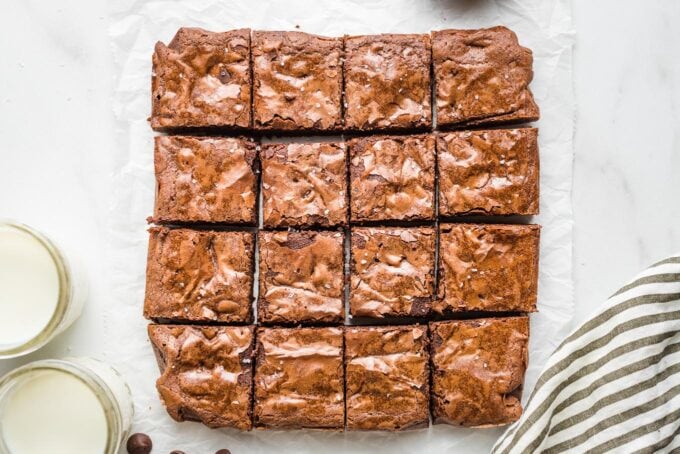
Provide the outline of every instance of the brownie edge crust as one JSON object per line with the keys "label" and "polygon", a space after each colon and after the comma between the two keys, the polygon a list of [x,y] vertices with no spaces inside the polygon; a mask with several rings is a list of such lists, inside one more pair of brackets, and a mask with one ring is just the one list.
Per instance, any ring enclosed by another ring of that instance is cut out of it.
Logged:
{"label": "brownie edge crust", "polygon": [[432,416],[435,424],[441,423],[469,427],[491,427],[509,424],[520,418],[522,412],[521,399],[523,382],[528,360],[529,320],[527,316],[517,317],[430,322],[432,377]]}
{"label": "brownie edge crust", "polygon": [[344,408],[343,327],[331,328],[258,328],[256,353],[254,423],[257,427],[287,429],[312,428],[342,430],[345,416]]}
{"label": "brownie edge crust", "polygon": [[253,87],[253,104],[254,128],[261,130],[284,131],[298,130],[305,131],[325,131],[339,129],[342,124],[341,112],[342,80],[342,39],[325,37],[299,32],[254,31],[252,41]]}
{"label": "brownie edge crust", "polygon": [[244,231],[217,231],[182,229],[172,229],[164,227],[151,227],[149,231],[149,239],[144,310],[144,317],[159,322],[195,322],[250,323],[252,319],[253,283],[254,275],[254,233]]}
{"label": "brownie edge crust", "polygon": [[169,414],[175,421],[198,421],[212,428],[230,427],[245,431],[252,429],[252,358],[254,331],[253,326],[209,327],[205,326],[149,325],[148,332],[162,373],[157,382],[157,388]]}
{"label": "brownie edge crust", "polygon": [[433,310],[440,314],[470,311],[495,312],[536,312],[537,299],[540,226],[531,224],[526,225],[494,224],[445,224],[440,224],[439,278],[437,299],[433,304]]}
{"label": "brownie edge crust", "polygon": [[383,34],[345,37],[344,87],[345,91],[345,129],[352,131],[397,130],[412,130],[429,129],[432,123],[431,104],[430,66],[431,58],[431,41],[429,35],[405,34]]}
{"label": "brownie edge crust", "polygon": [[174,38],[167,46],[160,42],[156,44],[152,60],[152,114],[150,119],[152,130],[165,131],[180,128],[222,127],[243,129],[251,126],[251,115],[250,29],[235,30],[219,33],[211,32],[198,28],[180,28]]}
{"label": "brownie edge crust", "polygon": [[251,225],[257,223],[258,173],[256,158],[256,143],[248,139],[231,137],[157,136],[155,140],[154,165],[156,180],[156,194],[152,221],[160,224],[181,223],[216,223]]}
{"label": "brownie edge crust", "polygon": [[346,398],[347,430],[388,430],[393,431],[427,427],[429,420],[428,406],[429,402],[429,378],[427,326],[412,325],[408,326],[345,327]]}
{"label": "brownie edge crust", "polygon": [[528,85],[533,78],[533,56],[531,50],[520,46],[516,34],[505,27],[499,26],[485,29],[433,31],[433,61],[435,84],[435,98],[438,126],[445,128],[525,122],[539,120],[539,111]]}

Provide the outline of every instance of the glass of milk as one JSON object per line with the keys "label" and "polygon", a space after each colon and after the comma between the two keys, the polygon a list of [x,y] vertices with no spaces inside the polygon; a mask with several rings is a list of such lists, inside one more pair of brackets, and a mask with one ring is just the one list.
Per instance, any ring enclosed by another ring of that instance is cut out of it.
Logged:
{"label": "glass of milk", "polygon": [[48,360],[38,361],[19,368],[0,378],[0,453],[38,454],[114,454],[118,452],[128,434],[133,415],[133,407],[129,389],[119,374],[111,367],[101,362],[88,358],[72,358],[61,360]]}
{"label": "glass of milk", "polygon": [[14,222],[0,220],[0,315],[0,359],[13,357],[29,353],[43,346],[66,328],[80,315],[85,297],[86,289],[83,274],[75,271],[73,262],[69,262],[63,252],[47,237],[30,227]]}

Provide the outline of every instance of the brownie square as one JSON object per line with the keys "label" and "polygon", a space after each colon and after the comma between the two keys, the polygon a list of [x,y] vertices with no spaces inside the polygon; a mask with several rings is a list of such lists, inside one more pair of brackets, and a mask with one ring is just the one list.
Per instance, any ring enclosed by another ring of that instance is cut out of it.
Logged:
{"label": "brownie square", "polygon": [[430,128],[432,123],[430,74],[431,56],[431,44],[429,35],[398,34],[345,37],[346,58],[344,66],[345,107],[345,128],[360,131],[394,129],[417,129]]}
{"label": "brownie square", "polygon": [[409,326],[357,327],[346,327],[345,332],[346,395],[346,426],[348,430],[399,430],[429,426],[429,379],[427,326]]}
{"label": "brownie square", "polygon": [[353,139],[349,142],[350,160],[350,186],[351,190],[350,209],[351,221],[418,220],[434,220],[435,139],[427,134],[418,136],[389,136],[365,137]]}
{"label": "brownie square", "polygon": [[539,210],[539,162],[537,138],[537,129],[533,128],[503,130],[463,131],[437,135],[437,149],[439,181],[439,215],[444,216],[473,214],[496,215],[536,215]]}
{"label": "brownie square", "polygon": [[254,224],[257,220],[257,192],[256,145],[249,140],[234,138],[204,138],[184,136],[160,136],[155,138],[155,147],[154,158],[156,181],[156,194],[153,221],[159,223],[205,222],[209,223]]}
{"label": "brownie square", "polygon": [[347,171],[347,153],[343,143],[293,143],[262,145],[262,173],[263,219],[265,227],[305,227],[316,226],[329,227],[347,224],[348,212]]}
{"label": "brownie square", "polygon": [[418,317],[429,315],[434,297],[435,242],[436,234],[434,228],[423,227],[417,228],[394,227],[390,228],[353,228],[351,236],[351,267],[350,312],[353,316],[359,316],[376,318],[413,316]]}
{"label": "brownie square", "polygon": [[334,429],[342,429],[344,424],[343,328],[339,327],[316,328],[258,328],[256,357],[254,423],[257,427],[288,429],[313,428]]}
{"label": "brownie square", "polygon": [[260,270],[258,308],[258,321],[262,323],[289,323],[312,322],[339,323],[344,320],[344,234],[340,232],[294,231],[283,231],[271,232],[259,231],[259,252]]}
{"label": "brownie square", "polygon": [[149,239],[144,316],[155,321],[228,322],[252,322],[252,313],[254,262],[254,234],[250,232],[224,232],[183,229],[170,229],[163,227],[154,227],[149,230]]}
{"label": "brownie square", "polygon": [[330,38],[299,32],[278,32],[256,31],[253,35],[252,51],[254,84],[253,95],[253,106],[254,124],[256,128],[270,130],[299,130],[320,131],[337,129],[342,125],[341,108],[342,80],[341,62],[342,54],[342,40],[338,38]]}
{"label": "brownie square", "polygon": [[432,378],[432,410],[433,422],[472,427],[490,427],[508,424],[519,419],[522,412],[521,399],[522,389],[528,358],[529,321],[527,316],[517,317],[430,322]]}
{"label": "brownie square", "polygon": [[539,110],[528,87],[533,77],[533,58],[531,50],[519,45],[516,34],[505,27],[499,26],[493,28],[474,30],[446,30],[433,32],[432,50],[434,63],[435,91],[437,111],[437,123],[438,127],[465,126],[534,121],[539,118]]}
{"label": "brownie square", "polygon": [[148,325],[148,331],[162,374],[156,383],[157,389],[171,417],[177,421],[198,421],[212,428],[229,427],[249,431],[252,427],[252,358],[254,331],[253,326],[214,326]]}
{"label": "brownie square", "polygon": [[540,225],[464,224],[442,224],[440,228],[439,251],[439,272],[438,297],[433,306],[434,311],[441,314],[449,312],[470,311],[480,311],[499,312],[507,311],[530,312],[536,311],[538,271]]}
{"label": "brownie square", "polygon": [[151,125],[154,130],[165,130],[173,128],[208,127],[247,128],[251,123],[250,30],[246,29],[215,33],[197,28],[180,28],[168,46],[160,42],[156,44],[153,56]]}

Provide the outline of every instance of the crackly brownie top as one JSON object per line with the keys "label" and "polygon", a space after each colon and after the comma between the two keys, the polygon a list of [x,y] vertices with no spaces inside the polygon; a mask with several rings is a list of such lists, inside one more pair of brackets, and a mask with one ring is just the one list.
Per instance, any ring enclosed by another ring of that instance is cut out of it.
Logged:
{"label": "crackly brownie top", "polygon": [[157,388],[170,415],[177,421],[192,420],[201,422],[210,427],[233,427],[243,430],[251,429],[252,372],[253,327],[247,326],[216,327],[155,325],[149,325],[148,333],[156,351],[162,374],[157,381]]}
{"label": "crackly brownie top", "polygon": [[431,48],[429,35],[384,34],[378,35],[346,37],[345,42],[346,60],[344,65],[345,83],[345,126],[349,129],[363,130],[396,128],[403,129],[426,127],[431,126],[430,81]]}
{"label": "crackly brownie top", "polygon": [[253,57],[254,88],[253,93],[255,126],[263,129],[286,130],[306,129],[311,130],[328,130],[341,126],[341,103],[342,81],[341,67],[342,41],[337,38],[329,38],[298,32],[277,32],[255,31],[253,35],[252,51]]}
{"label": "crackly brownie top", "polygon": [[434,209],[435,139],[431,136],[421,135],[417,136],[387,136],[367,137],[352,139],[349,143],[350,156],[351,220],[358,221],[434,219]]}
{"label": "crackly brownie top", "polygon": [[306,226],[334,226],[347,224],[348,209],[347,202],[346,153],[344,143],[292,143],[290,144],[273,144],[263,145],[262,155],[263,220],[265,226],[273,227]]}
{"label": "crackly brownie top", "polygon": [[440,134],[437,139],[439,178],[439,214],[445,216],[464,214],[509,215],[531,215],[538,214],[539,189],[539,169],[537,135],[537,129],[531,128],[476,131],[465,131]]}
{"label": "crackly brownie top", "polygon": [[249,322],[251,318],[253,272],[254,234],[249,232],[222,232],[154,227],[150,229],[144,314],[147,318],[201,321]]}
{"label": "crackly brownie top", "polygon": [[254,143],[246,139],[230,138],[201,138],[185,136],[160,136],[155,138],[155,151],[154,158],[157,188],[153,220],[157,222],[195,222],[254,223],[256,219],[257,179],[254,167],[256,148]]}
{"label": "crackly brownie top", "polygon": [[344,405],[343,336],[342,328],[258,328],[257,335],[254,418],[256,426],[283,428],[323,428],[342,429],[344,422]]}
{"label": "crackly brownie top", "polygon": [[351,239],[351,271],[350,310],[352,315],[371,317],[398,316],[424,316],[430,313],[434,290],[435,234],[434,228],[353,228]]}
{"label": "crackly brownie top", "polygon": [[290,323],[306,321],[329,322],[343,321],[344,315],[344,252],[343,248],[344,236],[341,232],[287,231],[268,232],[260,231],[259,236],[260,262],[260,279],[258,311],[260,321],[282,323]]}
{"label": "crackly brownie top", "polygon": [[439,279],[439,295],[432,308],[439,313],[452,311],[511,311],[530,312],[535,311],[537,296],[538,262],[540,225],[462,224],[442,224],[440,228]]}
{"label": "crackly brownie top", "polygon": [[433,368],[432,374],[433,414],[435,421],[464,426],[491,426],[507,424],[518,419],[522,412],[520,399],[527,362],[529,328],[528,317],[516,317],[434,322],[430,324]]}
{"label": "crackly brownie top", "polygon": [[181,28],[167,47],[161,42],[156,44],[153,57],[152,96],[152,111],[151,122],[152,128],[159,130],[176,127],[197,127],[220,126],[245,128],[250,126],[250,87],[251,83],[250,70],[250,31],[246,29],[215,33],[196,28]]}
{"label": "crackly brownie top", "polygon": [[429,418],[428,409],[429,391],[428,387],[429,379],[427,326],[394,326],[390,327],[346,327],[345,339],[347,428],[351,430],[397,430],[423,426],[427,426]]}
{"label": "crackly brownie top", "polygon": [[438,125],[475,124],[530,121],[538,119],[539,112],[528,86],[533,77],[533,59],[531,50],[520,46],[515,33],[501,26],[486,29],[472,30],[446,30],[433,32],[433,52],[437,116]]}

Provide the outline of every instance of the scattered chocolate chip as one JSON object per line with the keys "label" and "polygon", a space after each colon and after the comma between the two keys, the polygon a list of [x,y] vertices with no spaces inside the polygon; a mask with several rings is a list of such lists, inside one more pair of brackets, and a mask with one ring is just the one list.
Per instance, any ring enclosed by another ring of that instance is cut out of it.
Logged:
{"label": "scattered chocolate chip", "polygon": [[173,450],[170,454],[185,454],[184,451],[177,450]]}
{"label": "scattered chocolate chip", "polygon": [[231,454],[230,450],[226,449],[220,449],[214,454]]}
{"label": "scattered chocolate chip", "polygon": [[128,438],[126,446],[127,450],[129,454],[149,454],[152,449],[152,442],[149,436],[145,434],[141,433],[135,433]]}

